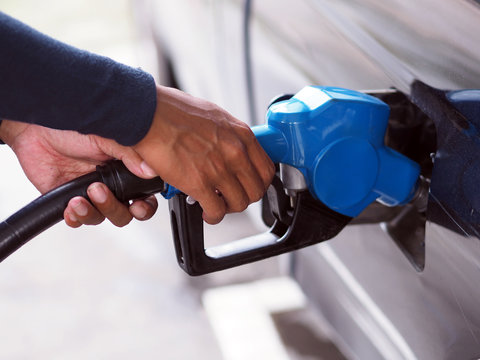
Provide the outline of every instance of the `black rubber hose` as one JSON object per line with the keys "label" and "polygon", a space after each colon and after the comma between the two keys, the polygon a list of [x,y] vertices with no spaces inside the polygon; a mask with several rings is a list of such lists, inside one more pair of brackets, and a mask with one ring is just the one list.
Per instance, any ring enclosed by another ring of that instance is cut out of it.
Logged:
{"label": "black rubber hose", "polygon": [[159,177],[152,179],[142,179],[129,172],[121,161],[112,161],[106,165],[97,167],[96,171],[82,176],[56,188],[38,198],[11,216],[0,224],[0,262],[6,258],[30,240],[45,230],[62,220],[64,211],[70,199],[76,196],[82,196],[88,199],[86,191],[89,185],[95,182],[104,182],[115,196],[122,202],[145,197],[149,195],[163,191],[164,183]]}

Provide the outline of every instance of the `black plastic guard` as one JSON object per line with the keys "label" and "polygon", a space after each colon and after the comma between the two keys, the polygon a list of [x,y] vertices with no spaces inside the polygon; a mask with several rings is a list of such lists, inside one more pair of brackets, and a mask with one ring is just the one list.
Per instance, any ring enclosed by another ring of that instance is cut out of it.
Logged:
{"label": "black plastic guard", "polygon": [[298,193],[292,223],[288,226],[277,219],[270,231],[217,246],[205,249],[203,227],[202,210],[198,203],[191,205],[187,203],[185,194],[180,194],[169,200],[172,230],[178,263],[188,274],[196,276],[229,268],[264,259],[311,245],[330,239],[336,235],[350,222],[351,218],[333,211],[311,196],[308,191]]}

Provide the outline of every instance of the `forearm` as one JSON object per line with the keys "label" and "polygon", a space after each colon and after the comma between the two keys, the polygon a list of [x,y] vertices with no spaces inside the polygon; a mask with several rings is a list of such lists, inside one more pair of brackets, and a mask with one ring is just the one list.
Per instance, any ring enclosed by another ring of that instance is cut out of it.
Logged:
{"label": "forearm", "polygon": [[154,79],[145,72],[119,64],[110,59],[83,51],[59,42],[32,29],[18,21],[0,12],[0,48],[2,52],[0,59],[0,117],[54,128],[94,134],[113,139],[124,145],[133,145],[143,138],[150,127],[156,105],[156,93]]}

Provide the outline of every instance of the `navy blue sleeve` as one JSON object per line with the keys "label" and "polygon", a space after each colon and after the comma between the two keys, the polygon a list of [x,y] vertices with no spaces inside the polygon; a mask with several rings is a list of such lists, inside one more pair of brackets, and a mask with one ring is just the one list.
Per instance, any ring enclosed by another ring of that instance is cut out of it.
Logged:
{"label": "navy blue sleeve", "polygon": [[0,12],[0,118],[26,122],[63,130],[75,130],[85,134],[94,134],[113,139],[124,145],[134,145],[144,137],[150,128],[156,105],[156,89],[154,79],[144,71],[120,64],[108,58],[83,51],[55,40]]}

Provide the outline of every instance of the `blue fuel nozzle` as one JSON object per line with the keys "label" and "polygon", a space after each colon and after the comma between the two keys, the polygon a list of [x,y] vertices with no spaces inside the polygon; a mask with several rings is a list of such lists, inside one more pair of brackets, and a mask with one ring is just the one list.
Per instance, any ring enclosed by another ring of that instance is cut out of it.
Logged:
{"label": "blue fuel nozzle", "polygon": [[400,205],[408,202],[414,194],[420,171],[419,165],[401,154],[385,146],[384,139],[388,121],[389,111],[388,105],[376,98],[356,91],[333,87],[307,86],[291,98],[271,105],[267,113],[265,125],[254,127],[253,131],[261,145],[274,162],[287,164],[296,168],[304,175],[310,193],[328,207],[344,215],[355,217],[367,206],[376,200],[390,206]]}

